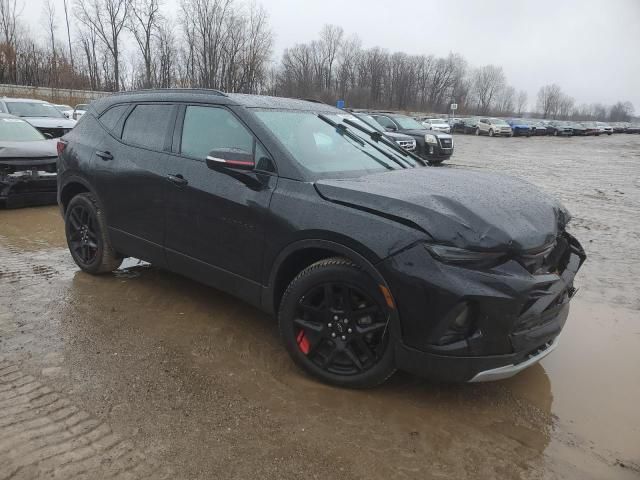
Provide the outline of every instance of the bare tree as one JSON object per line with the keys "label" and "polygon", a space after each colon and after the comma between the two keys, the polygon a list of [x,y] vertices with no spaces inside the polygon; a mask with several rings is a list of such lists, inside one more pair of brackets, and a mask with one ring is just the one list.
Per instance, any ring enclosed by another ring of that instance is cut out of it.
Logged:
{"label": "bare tree", "polygon": [[63,0],[66,27],[70,61],[72,72],[74,69],[74,63],[72,46],[71,42],[70,25],[68,13],[68,9],[67,0]]}
{"label": "bare tree", "polygon": [[130,0],[76,0],[76,15],[79,21],[92,29],[108,51],[110,55],[113,68],[113,88],[116,92],[120,90],[120,73],[121,35],[127,21],[130,7]]}
{"label": "bare tree", "polygon": [[128,27],[132,33],[135,39],[141,54],[144,66],[144,77],[143,88],[150,88],[153,83],[153,66],[152,51],[154,44],[153,39],[158,31],[158,23],[160,16],[160,0],[130,0],[130,11],[131,15]]}
{"label": "bare tree", "polygon": [[335,62],[343,40],[344,32],[342,27],[334,25],[325,25],[320,32],[320,48],[323,66],[324,88],[330,91],[333,87],[333,71]]}
{"label": "bare tree", "polygon": [[618,102],[612,106],[609,112],[609,121],[626,122],[630,121],[632,116],[634,112],[634,108],[632,103],[627,101],[628,102]]}
{"label": "bare tree", "polygon": [[51,83],[56,87],[58,82],[57,73],[57,54],[56,49],[55,34],[57,27],[55,6],[52,0],[46,0],[43,6],[43,21],[47,34],[50,45],[50,74]]}
{"label": "bare tree", "polygon": [[497,95],[503,89],[506,82],[505,76],[502,67],[491,65],[477,68],[473,74],[473,91],[477,104],[478,113],[485,115],[489,113],[492,108]]}
{"label": "bare tree", "polygon": [[537,96],[537,108],[539,113],[541,113],[543,118],[550,118],[558,114],[559,105],[563,95],[561,88],[556,84],[552,84],[541,87]]}
{"label": "bare tree", "polygon": [[17,7],[17,0],[0,0],[0,30],[4,39],[5,47],[3,52],[7,65],[7,71],[5,73],[12,82],[17,83],[18,79],[17,58],[17,38],[18,20],[21,14]]}
{"label": "bare tree", "polygon": [[518,116],[521,116],[527,108],[528,98],[527,92],[524,90],[520,90],[517,96],[516,103],[516,112]]}

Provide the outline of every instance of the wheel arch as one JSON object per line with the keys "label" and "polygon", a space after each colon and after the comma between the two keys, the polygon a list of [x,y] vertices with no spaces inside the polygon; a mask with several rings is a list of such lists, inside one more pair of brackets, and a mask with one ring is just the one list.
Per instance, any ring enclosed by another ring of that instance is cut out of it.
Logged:
{"label": "wheel arch", "polygon": [[358,265],[381,285],[389,289],[385,280],[372,262],[363,255],[355,250],[342,244],[328,240],[320,239],[308,239],[298,241],[287,246],[280,252],[272,264],[267,285],[264,289],[262,302],[264,309],[271,313],[277,313],[282,296],[288,285],[298,273],[308,266],[321,259],[339,256],[347,258]]}
{"label": "wheel arch", "polygon": [[81,193],[89,192],[95,194],[91,186],[87,180],[78,176],[72,176],[65,180],[64,184],[60,188],[58,201],[62,214],[64,215],[67,207],[72,198]]}

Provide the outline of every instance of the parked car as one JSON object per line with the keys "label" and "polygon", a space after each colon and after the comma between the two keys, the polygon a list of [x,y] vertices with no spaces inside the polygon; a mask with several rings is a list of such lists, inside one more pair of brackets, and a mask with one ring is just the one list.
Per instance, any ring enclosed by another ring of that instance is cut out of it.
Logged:
{"label": "parked car", "polygon": [[585,128],[586,130],[585,134],[588,136],[599,136],[601,132],[599,127],[597,126],[595,122],[582,122],[582,124]]}
{"label": "parked car", "polygon": [[15,207],[33,204],[50,203],[56,203],[56,184],[57,140],[48,139],[30,124],[22,119],[5,113],[0,113],[0,203],[7,207]]}
{"label": "parked car", "polygon": [[595,126],[599,129],[600,133],[603,134],[612,135],[613,133],[613,127],[610,125],[606,123],[602,122],[595,122]]}
{"label": "parked car", "polygon": [[573,133],[573,135],[580,136],[586,136],[587,134],[587,127],[581,123],[579,122],[571,122],[569,125],[571,126]]}
{"label": "parked car", "polygon": [[571,214],[556,200],[523,180],[489,172],[423,167],[409,153],[346,124],[343,111],[324,104],[290,99],[199,90],[165,90],[120,94],[98,100],[90,106],[81,120],[81,129],[72,130],[59,141],[59,204],[65,219],[65,233],[72,258],[81,269],[91,274],[112,272],[126,255],[136,257],[232,294],[276,316],[284,345],[296,365],[324,382],[345,387],[372,387],[385,381],[398,369],[437,379],[478,382],[508,377],[539,361],[556,347],[575,291],[572,281],[586,257],[578,241],[566,229]]}
{"label": "parked car", "polygon": [[625,132],[626,133],[640,133],[640,124],[630,124],[626,127]]}
{"label": "parked car", "polygon": [[544,136],[548,134],[548,131],[544,123],[540,120],[536,120],[531,119],[526,121],[529,125],[531,129],[531,134],[535,136]]}
{"label": "parked car", "polygon": [[79,104],[75,106],[75,107],[72,114],[72,118],[75,120],[79,120],[84,114],[85,113],[88,106],[88,104]]}
{"label": "parked car", "polygon": [[530,137],[531,133],[531,128],[524,120],[517,118],[511,119],[507,121],[511,128],[514,136],[523,136]]}
{"label": "parked car", "polygon": [[72,118],[73,110],[71,106],[63,104],[54,104],[55,107],[67,118]]}
{"label": "parked car", "polygon": [[0,112],[4,113],[8,113],[15,116],[21,117],[36,128],[47,137],[55,138],[60,137],[72,129],[75,125],[76,121],[65,117],[55,106],[45,101],[30,99],[10,98],[4,97],[0,99]]}
{"label": "parked car", "polygon": [[445,133],[451,133],[451,127],[448,122],[444,119],[438,118],[427,118],[419,121],[423,126],[429,130],[439,131]]}
{"label": "parked car", "polygon": [[559,136],[573,136],[573,129],[571,125],[567,122],[563,121],[559,121],[553,120],[554,121],[549,121],[545,123],[547,131],[550,135]]}
{"label": "parked car", "polygon": [[454,148],[453,139],[451,135],[426,129],[423,125],[409,116],[386,112],[371,112],[370,114],[386,131],[402,133],[413,137],[416,141],[416,149],[415,153],[432,164],[438,164],[447,159],[453,154]]}
{"label": "parked car", "polygon": [[476,130],[476,135],[481,135],[485,134],[491,137],[496,136],[505,136],[512,137],[513,133],[512,129],[509,124],[505,121],[501,119],[497,118],[492,118],[484,117],[479,119]]}
{"label": "parked car", "polygon": [[612,124],[613,129],[613,133],[625,133],[625,132],[627,128],[630,124],[626,122],[616,122]]}
{"label": "parked car", "polygon": [[396,143],[401,147],[408,151],[416,151],[416,140],[411,136],[396,132],[392,132],[386,131],[370,114],[351,112],[355,117],[365,123],[369,127],[381,133],[388,138]]}
{"label": "parked car", "polygon": [[473,134],[476,132],[479,119],[479,117],[470,117],[462,119],[461,123],[454,124],[453,132],[461,132],[467,134]]}

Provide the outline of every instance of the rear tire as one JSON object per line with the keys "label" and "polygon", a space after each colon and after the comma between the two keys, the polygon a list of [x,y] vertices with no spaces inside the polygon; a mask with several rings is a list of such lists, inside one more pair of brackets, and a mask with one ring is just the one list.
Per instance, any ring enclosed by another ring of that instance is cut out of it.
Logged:
{"label": "rear tire", "polygon": [[328,384],[350,388],[371,388],[383,383],[395,372],[394,344],[389,327],[390,318],[384,297],[375,280],[347,258],[333,257],[316,262],[299,273],[289,285],[282,298],[278,315],[280,333],[286,349],[296,365],[311,375]]}
{"label": "rear tire", "polygon": [[107,234],[107,227],[104,214],[92,193],[81,193],[72,198],[67,207],[65,214],[65,231],[67,242],[71,255],[78,266],[84,271],[91,274],[98,274],[110,272],[117,269],[124,259],[115,252]]}
{"label": "rear tire", "polygon": [[476,128],[475,132],[476,136],[480,136],[480,129],[478,128]]}

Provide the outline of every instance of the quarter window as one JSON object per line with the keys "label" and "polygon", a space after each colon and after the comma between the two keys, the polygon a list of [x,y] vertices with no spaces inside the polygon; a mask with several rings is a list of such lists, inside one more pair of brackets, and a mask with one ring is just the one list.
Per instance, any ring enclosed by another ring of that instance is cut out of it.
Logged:
{"label": "quarter window", "polygon": [[386,128],[392,128],[392,129],[396,128],[395,124],[389,118],[382,116],[379,116],[375,117],[379,124]]}
{"label": "quarter window", "polygon": [[118,105],[111,108],[105,112],[100,116],[100,120],[103,125],[110,131],[114,130],[120,119],[129,106],[127,105]]}
{"label": "quarter window", "polygon": [[209,152],[215,149],[232,148],[243,150],[250,153],[254,153],[254,139],[252,135],[236,117],[226,109],[213,107],[189,106],[186,109],[182,134],[181,153],[185,155],[200,159],[205,159]]}
{"label": "quarter window", "polygon": [[137,105],[125,122],[122,138],[124,142],[141,146],[156,150],[163,150],[169,127],[173,119],[174,106],[170,105]]}

